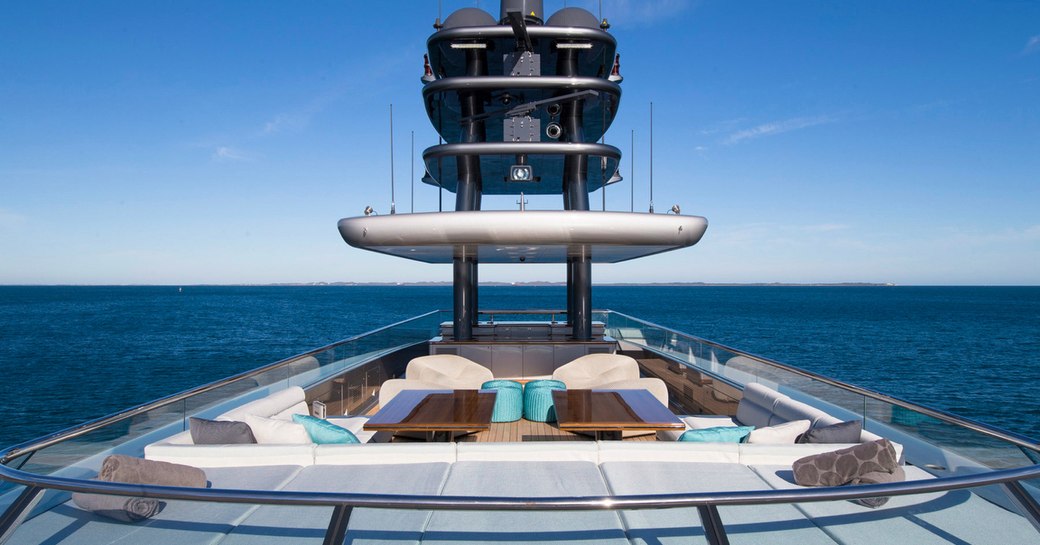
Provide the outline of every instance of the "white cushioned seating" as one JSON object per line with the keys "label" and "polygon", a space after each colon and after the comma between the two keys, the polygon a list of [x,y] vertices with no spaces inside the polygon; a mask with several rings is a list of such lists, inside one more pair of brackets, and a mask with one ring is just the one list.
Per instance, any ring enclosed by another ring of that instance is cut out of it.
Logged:
{"label": "white cushioned seating", "polygon": [[144,450],[146,459],[189,465],[202,468],[217,468],[280,465],[310,466],[314,463],[314,444],[246,444],[212,445],[177,444],[164,442],[147,445]]}
{"label": "white cushioned seating", "polygon": [[310,414],[306,402],[306,395],[303,389],[297,385],[284,390],[280,390],[260,399],[244,404],[221,415],[216,419],[228,421],[241,421],[244,415],[254,415],[291,421],[292,414]]}
{"label": "white cushioned seating", "polygon": [[[710,415],[699,415],[679,416],[688,429],[702,429],[723,426],[752,426],[763,428],[797,420],[810,420],[810,427],[818,427],[836,424],[842,421],[821,410],[791,398],[777,391],[757,383],[750,383],[745,386],[742,397],[738,405],[736,416]],[[658,431],[658,439],[662,441],[677,441],[684,431],[676,430]],[[860,436],[860,442],[876,441],[880,436],[864,430]],[[896,452],[901,456],[903,446],[893,442]]]}
{"label": "white cushioned seating", "polygon": [[540,462],[584,462],[597,463],[599,459],[599,446],[597,442],[573,441],[532,441],[534,442],[457,443],[457,461],[493,461],[498,462],[517,461]]}
{"label": "white cushioned seating", "polygon": [[[449,470],[449,463],[420,463],[401,465],[384,463],[367,465],[362,468],[353,466],[315,466],[303,469],[284,489],[294,491],[434,495],[440,493]],[[260,506],[219,544],[230,545],[322,543],[333,511],[331,507]],[[430,511],[356,508],[351,512],[345,543],[356,545],[388,543],[398,544],[418,544],[431,515]]]}
{"label": "white cushioned seating", "polygon": [[456,462],[456,444],[451,442],[441,443],[372,443],[361,446],[355,445],[317,445],[314,452],[315,465],[369,465],[392,464],[451,463]]}
{"label": "white cushioned seating", "polygon": [[564,382],[568,389],[583,389],[596,388],[606,384],[638,379],[639,373],[638,363],[631,357],[619,354],[590,354],[580,357],[556,369],[552,375],[553,379]]}
{"label": "white cushioned seating", "polygon": [[483,383],[492,380],[494,376],[491,370],[471,360],[460,356],[449,354],[437,354],[414,358],[407,364],[405,376],[407,380],[415,380],[446,389],[479,389]]}
{"label": "white cushioned seating", "polygon": [[663,441],[643,442],[599,441],[599,463],[658,462],[696,462],[737,464],[740,458],[739,449],[741,445],[734,443],[661,442]]}
{"label": "white cushioned seating", "polygon": [[745,386],[742,398],[739,403],[736,415],[737,425],[761,427],[770,426],[770,421],[774,413],[774,408],[781,398],[782,394],[757,383],[750,383]]}
{"label": "white cushioned seating", "polygon": [[[434,511],[422,539],[422,543],[572,543],[629,545],[618,513],[609,511],[541,511],[537,512],[507,511]],[[503,462],[459,461],[452,466],[441,494],[468,497],[522,495],[538,497],[579,496],[601,496],[609,493],[595,463],[566,461],[549,463],[507,461]]]}
{"label": "white cushioned seating", "polygon": [[[729,463],[715,463],[610,461],[600,464],[600,469],[612,493],[618,495],[660,494],[698,492],[756,490],[767,489],[767,484],[745,465]],[[731,545],[748,544],[835,545],[833,541],[792,505],[723,506],[718,509]],[[697,508],[677,508],[672,509],[625,511],[621,513],[631,543],[642,545],[707,544]]]}
{"label": "white cushioned seating", "polygon": [[[847,545],[873,545],[884,543],[1002,545],[1013,543],[1023,543],[1023,536],[1036,536],[1036,532],[1024,518],[993,504],[968,490],[956,490],[946,492],[892,497],[881,507],[874,509],[846,501],[812,502],[796,504],[795,508],[811,517],[817,525],[841,543]],[[790,465],[780,466],[756,466],[751,468],[770,486],[776,489],[795,489],[802,488],[794,483]],[[904,466],[907,480],[932,479],[931,475],[915,466]]]}
{"label": "white cushioned seating", "polygon": [[[188,430],[144,447],[144,457],[148,459],[191,465],[197,467],[223,467],[277,465],[293,465],[308,466],[313,464],[315,446],[308,438],[305,443],[302,435],[280,441],[272,436],[264,436],[269,440],[263,441],[254,429],[259,444],[211,445],[194,445]],[[294,431],[304,430],[302,426],[292,423],[292,414],[309,414],[306,402],[306,394],[302,388],[294,386],[238,407],[218,416],[216,420],[229,421],[258,421],[257,417],[283,422]],[[386,435],[362,430],[369,417],[361,416],[329,417],[330,422],[350,430],[362,442],[388,440]]]}
{"label": "white cushioned seating", "polygon": [[[144,544],[167,545],[184,545],[200,543],[216,543],[257,509],[256,505],[228,503],[206,503],[163,500],[166,504],[162,511],[152,518],[135,523],[125,523],[112,520],[81,510],[69,501],[45,512],[19,526],[7,543],[18,544],[60,543],[64,545]],[[206,468],[206,476],[214,488],[280,490],[302,470],[297,465],[239,468]]]}

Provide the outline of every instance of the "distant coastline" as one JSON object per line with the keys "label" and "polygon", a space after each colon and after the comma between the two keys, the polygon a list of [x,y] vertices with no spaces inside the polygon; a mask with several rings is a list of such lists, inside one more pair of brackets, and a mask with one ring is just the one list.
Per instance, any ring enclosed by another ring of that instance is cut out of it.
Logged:
{"label": "distant coastline", "polygon": [[[892,283],[847,282],[843,283],[787,283],[783,282],[763,283],[717,283],[695,282],[651,282],[649,283],[594,283],[593,286],[668,287],[752,287],[756,286],[771,287],[786,286],[795,287],[892,287],[897,285]],[[452,286],[451,281],[430,281],[426,282],[325,282],[253,284],[267,286],[371,286],[375,287],[392,286]],[[566,282],[532,281],[524,282],[481,282],[480,286],[566,286]]]}

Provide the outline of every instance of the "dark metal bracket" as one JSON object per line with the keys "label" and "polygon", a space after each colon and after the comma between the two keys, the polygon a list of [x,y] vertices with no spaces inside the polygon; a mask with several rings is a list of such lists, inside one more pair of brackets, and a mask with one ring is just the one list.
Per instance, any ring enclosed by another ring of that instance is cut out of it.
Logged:
{"label": "dark metal bracket", "polygon": [[517,49],[525,51],[533,51],[533,44],[527,29],[523,14],[518,11],[509,11],[507,15],[517,41]]}

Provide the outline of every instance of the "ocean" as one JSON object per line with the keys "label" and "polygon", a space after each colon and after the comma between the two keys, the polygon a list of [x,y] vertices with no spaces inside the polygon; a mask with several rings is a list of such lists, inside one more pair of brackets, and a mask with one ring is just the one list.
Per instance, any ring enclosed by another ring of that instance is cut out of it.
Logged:
{"label": "ocean", "polygon": [[[5,386],[0,393],[0,446],[10,445],[268,363],[431,310],[452,308],[450,286],[183,286],[117,287],[0,287],[0,362]],[[832,377],[968,417],[1040,439],[1040,287],[666,286],[596,286],[593,292],[594,308],[613,310]],[[482,286],[481,308],[563,308],[565,289],[559,286]]]}

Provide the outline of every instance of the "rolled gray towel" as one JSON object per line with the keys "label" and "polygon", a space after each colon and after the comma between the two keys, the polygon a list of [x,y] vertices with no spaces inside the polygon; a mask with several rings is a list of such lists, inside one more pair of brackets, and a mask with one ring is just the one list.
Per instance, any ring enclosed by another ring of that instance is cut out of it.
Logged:
{"label": "rolled gray towel", "polygon": [[135,522],[149,518],[160,512],[166,504],[158,499],[96,494],[87,494],[73,493],[72,498],[73,502],[80,508],[94,513],[101,516],[124,522]]}
{"label": "rolled gray towel", "polygon": [[202,470],[191,466],[151,460],[122,455],[111,455],[104,460],[97,479],[104,481],[167,486],[206,488],[207,483],[206,473]]}
{"label": "rolled gray towel", "polygon": [[[110,455],[103,461],[97,480],[103,481],[164,486],[191,487],[204,488],[208,485],[205,472],[200,469],[185,465],[149,460],[121,455]],[[166,504],[158,499],[114,495],[73,493],[72,500],[77,506],[101,516],[125,522],[135,522],[152,517],[161,511]]]}

